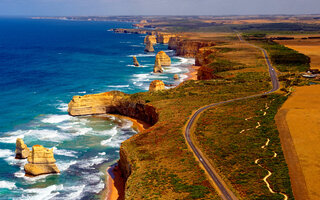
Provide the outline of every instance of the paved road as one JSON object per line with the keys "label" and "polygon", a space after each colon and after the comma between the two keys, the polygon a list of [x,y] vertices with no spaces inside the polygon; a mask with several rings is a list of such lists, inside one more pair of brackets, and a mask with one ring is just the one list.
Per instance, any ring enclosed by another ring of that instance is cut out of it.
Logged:
{"label": "paved road", "polygon": [[271,78],[272,84],[272,89],[267,92],[249,96],[240,98],[233,99],[216,103],[211,104],[201,108],[194,113],[189,121],[185,130],[185,136],[188,143],[190,147],[198,159],[205,169],[220,191],[222,199],[229,200],[237,200],[237,198],[226,186],[226,185],[214,169],[209,162],[203,155],[203,154],[198,147],[196,147],[191,138],[191,128],[196,122],[196,118],[204,111],[210,108],[220,105],[240,100],[248,99],[272,93],[279,89],[279,82],[275,70],[272,66],[268,56],[265,50],[257,46],[253,45],[242,39],[242,37],[238,34],[239,40],[249,44],[250,45],[261,50],[263,53],[267,64],[269,69],[269,73]]}

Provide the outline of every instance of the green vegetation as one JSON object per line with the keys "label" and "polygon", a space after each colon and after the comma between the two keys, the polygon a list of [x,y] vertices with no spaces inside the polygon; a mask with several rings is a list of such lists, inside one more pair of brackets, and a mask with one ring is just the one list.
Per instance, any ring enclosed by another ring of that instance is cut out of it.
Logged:
{"label": "green vegetation", "polygon": [[[234,189],[238,191],[242,199],[283,199],[282,195],[270,193],[262,179],[267,175],[267,171],[255,164],[255,159],[260,159],[259,163],[272,172],[272,176],[268,180],[273,190],[282,192],[288,195],[289,199],[293,199],[288,172],[274,120],[274,117],[278,109],[286,99],[284,96],[276,94],[251,99],[234,102],[211,109],[202,114],[198,122],[194,133],[200,146],[209,159],[224,178]],[[269,145],[264,149],[260,148],[266,143],[267,139],[271,139]],[[256,129],[258,122],[262,125]],[[277,157],[273,158],[275,152],[277,153]]]}
{"label": "green vegetation", "polygon": [[279,71],[284,72],[293,71],[297,71],[301,72],[306,71],[311,68],[310,67],[310,59],[309,57],[294,50],[286,47],[283,45],[277,43],[268,39],[266,39],[265,34],[259,33],[254,33],[250,34],[244,34],[244,38],[249,41],[253,41],[258,45],[265,49],[268,53],[272,62],[272,64],[276,66]]}
{"label": "green vegetation", "polygon": [[189,20],[185,19],[183,20],[173,21],[167,22],[159,26],[167,28],[169,32],[232,32],[236,31],[250,33],[258,32],[258,31],[266,33],[281,33],[285,34],[292,33],[319,33],[320,27],[318,24],[296,23],[295,22],[291,23],[266,23],[244,24],[234,24],[210,23],[206,23],[202,21],[198,20]]}
{"label": "green vegetation", "polygon": [[[242,97],[264,92],[271,89],[270,78],[263,60],[260,52],[251,46],[246,49],[228,47],[210,59],[213,68],[217,67],[218,75],[224,74],[228,75],[223,79],[200,81],[186,81],[178,87],[168,90],[153,92],[136,93],[129,97],[133,101],[139,101],[143,103],[149,103],[156,107],[159,114],[159,121],[151,128],[134,136],[122,144],[122,148],[132,166],[132,173],[127,181],[126,198],[131,199],[220,199],[208,180],[186,143],[183,134],[184,127],[192,112],[203,106],[216,102]],[[273,172],[273,176],[268,179],[273,189],[277,191],[281,191],[292,197],[290,182],[286,165],[282,152],[278,136],[273,120],[274,115],[285,98],[279,94],[231,103],[208,111],[201,116],[195,133],[199,146],[220,172],[224,179],[241,199],[282,199],[281,195],[270,193],[261,179],[266,175],[266,171],[254,163],[255,159],[261,158],[261,164]],[[235,55],[245,55],[249,54],[258,61],[249,62],[247,58],[234,60]],[[271,141],[267,150],[260,149],[268,137]],[[265,109],[266,102],[270,108],[264,116],[260,109]],[[272,160],[272,151],[277,152],[278,156]],[[257,121],[261,122],[261,128],[255,129]],[[245,117],[254,117],[249,121],[245,121]],[[252,129],[247,131],[240,133],[244,129]]]}
{"label": "green vegetation", "polygon": [[263,46],[263,48],[267,50],[271,58],[272,63],[277,66],[278,70],[283,72],[292,71],[299,71],[301,72],[306,71],[311,68],[310,67],[310,58],[292,49],[291,49],[272,41],[267,41]]}
{"label": "green vegetation", "polygon": [[[243,64],[230,61],[231,60],[221,59],[218,58],[213,62],[208,65],[210,67],[214,70],[213,73],[221,72],[225,71],[236,70],[245,68],[245,66],[243,66]],[[225,50],[224,52],[226,52]]]}

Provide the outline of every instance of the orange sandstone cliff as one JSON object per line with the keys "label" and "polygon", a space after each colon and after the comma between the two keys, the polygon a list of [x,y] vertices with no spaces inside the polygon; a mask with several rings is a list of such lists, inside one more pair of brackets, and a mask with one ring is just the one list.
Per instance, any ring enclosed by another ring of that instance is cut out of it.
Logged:
{"label": "orange sandstone cliff", "polygon": [[72,116],[90,115],[105,114],[118,114],[134,118],[145,122],[152,125],[158,121],[158,115],[155,108],[152,105],[137,101],[131,100],[129,95],[122,92],[116,91],[107,92],[103,93],[86,95],[82,96],[74,96],[68,105],[68,113]]}
{"label": "orange sandstone cliff", "polygon": [[171,38],[169,42],[169,49],[176,50],[176,54],[177,56],[190,57],[196,57],[197,53],[198,53],[200,48],[214,46],[215,44],[215,43],[211,41],[199,40],[192,40],[184,39],[181,37],[177,37],[175,38]]}

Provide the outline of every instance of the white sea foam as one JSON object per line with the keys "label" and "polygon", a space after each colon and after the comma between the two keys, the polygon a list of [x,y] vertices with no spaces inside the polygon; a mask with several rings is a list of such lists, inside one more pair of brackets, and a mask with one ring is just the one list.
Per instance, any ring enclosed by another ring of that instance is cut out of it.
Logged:
{"label": "white sea foam", "polygon": [[54,130],[44,129],[42,130],[20,130],[12,132],[10,132],[6,135],[5,136],[0,138],[0,142],[7,143],[15,143],[17,138],[22,138],[22,140],[25,136],[28,140],[31,139],[35,139],[39,140],[44,141],[61,142],[62,141],[71,139],[72,138],[65,133]]}
{"label": "white sea foam", "polygon": [[[149,66],[151,65],[139,65],[138,67],[141,68],[151,67]],[[125,66],[129,67],[137,67],[137,66],[131,64],[129,64]]]}
{"label": "white sea foam", "polygon": [[83,191],[85,187],[85,185],[79,185],[81,186],[77,186],[67,187],[66,190],[73,193],[68,194],[66,198],[67,199],[73,199],[71,200],[81,199],[81,194]]}
{"label": "white sea foam", "polygon": [[130,47],[144,47],[144,45],[130,45]]}
{"label": "white sea foam", "polygon": [[68,115],[48,115],[47,117],[41,120],[44,123],[60,123],[64,121],[72,119],[72,117]]}
{"label": "white sea foam", "polygon": [[180,59],[179,60],[180,62],[176,64],[182,65],[180,64],[195,64],[195,59],[194,58],[190,58],[176,57],[176,56],[172,58]]}
{"label": "white sea foam", "polygon": [[0,188],[4,188],[9,189],[11,190],[16,188],[16,186],[14,182],[6,181],[0,181]]}
{"label": "white sea foam", "polygon": [[77,93],[81,94],[86,94],[88,92],[84,91],[81,91]]}
{"label": "white sea foam", "polygon": [[164,68],[164,72],[169,73],[178,73],[182,72],[182,69],[177,67],[164,67],[163,70]]}
{"label": "white sea foam", "polygon": [[122,123],[121,128],[126,129],[131,128],[133,124],[133,122],[129,120],[125,119],[123,119],[123,125]]}
{"label": "white sea foam", "polygon": [[10,157],[15,155],[16,154],[12,151],[7,149],[0,149],[0,158],[5,158]]}
{"label": "white sea foam", "polygon": [[131,55],[127,56],[130,57],[134,57],[132,56],[141,57],[152,57],[157,56],[153,53],[145,53],[147,54],[143,54]]}
{"label": "white sea foam", "polygon": [[107,154],[105,153],[107,152],[100,152],[102,153],[97,153],[102,156]]}
{"label": "white sea foam", "polygon": [[[51,174],[44,175],[40,175],[35,177],[31,177],[25,176],[24,170],[23,169],[21,170],[20,171],[15,173],[15,176],[20,178],[24,178],[22,179],[28,184],[32,184],[41,182],[45,182],[46,181],[46,177],[51,176],[57,176],[55,175],[49,175]],[[21,175],[24,174],[23,176]]]}
{"label": "white sea foam", "polygon": [[24,190],[24,191],[29,194],[26,196],[24,196],[20,199],[25,199],[29,200],[34,199],[50,199],[54,197],[59,194],[61,194],[57,191],[63,190],[63,185],[54,185],[44,188],[36,188],[28,189]]}
{"label": "white sea foam", "polygon": [[60,149],[56,148],[58,147],[53,147],[54,151],[55,156],[56,155],[60,155],[69,157],[73,157],[77,158],[78,156],[76,155],[78,152],[70,150]]}
{"label": "white sea foam", "polygon": [[111,142],[112,138],[111,136],[109,139],[101,141],[100,144],[103,146],[109,146],[107,145]]}
{"label": "white sea foam", "polygon": [[107,115],[108,118],[113,121],[117,119],[115,117],[111,115]]}
{"label": "white sea foam", "polygon": [[183,81],[187,79],[188,77],[188,75],[182,74],[181,76],[180,74],[180,79]]}
{"label": "white sea foam", "polygon": [[77,164],[77,167],[84,169],[92,169],[93,166],[98,165],[102,163],[107,160],[107,159],[103,157],[95,156],[95,157],[88,159],[79,161]]}
{"label": "white sea foam", "polygon": [[114,88],[122,88],[129,87],[129,85],[111,85],[107,87]]}
{"label": "white sea foam", "polygon": [[56,162],[57,165],[60,170],[61,172],[62,170],[62,172],[67,170],[68,168],[69,170],[69,167],[77,163],[77,161],[66,161],[68,162],[64,161],[60,161]]}
{"label": "white sea foam", "polygon": [[62,103],[58,105],[57,108],[58,109],[64,112],[67,112],[68,108],[68,104],[66,103]]}

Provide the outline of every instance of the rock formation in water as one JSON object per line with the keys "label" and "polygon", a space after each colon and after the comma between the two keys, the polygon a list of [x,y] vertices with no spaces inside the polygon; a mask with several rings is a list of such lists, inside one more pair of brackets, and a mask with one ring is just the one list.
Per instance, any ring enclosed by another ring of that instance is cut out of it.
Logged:
{"label": "rock formation in water", "polygon": [[29,156],[30,152],[29,148],[27,146],[21,138],[18,138],[16,141],[16,148],[15,152],[16,154],[15,158],[18,159],[25,159]]}
{"label": "rock formation in water", "polygon": [[104,114],[118,114],[134,118],[145,122],[151,125],[155,124],[158,120],[158,115],[155,108],[151,105],[143,102],[132,100],[130,99],[130,95],[117,91],[108,92],[97,94],[93,94],[81,96],[74,96],[68,105],[68,111],[70,115],[75,116],[87,115]]}
{"label": "rock formation in water", "polygon": [[120,33],[135,34],[145,34],[152,33],[145,30],[137,29],[124,29],[120,28],[118,29],[111,29],[116,33]]}
{"label": "rock formation in water", "polygon": [[155,80],[151,82],[149,88],[149,90],[150,92],[155,91],[164,90],[165,88],[165,83],[164,85],[163,81],[159,80]]}
{"label": "rock formation in water", "polygon": [[157,43],[166,44],[168,44],[170,39],[171,38],[176,36],[177,35],[166,33],[158,33],[157,36]]}
{"label": "rock formation in water", "polygon": [[154,35],[147,35],[144,40],[144,43],[147,44],[149,42],[153,44],[156,44],[157,42],[156,36]]}
{"label": "rock formation in water", "polygon": [[153,72],[156,73],[162,73],[163,71],[161,64],[161,62],[159,58],[156,58]]}
{"label": "rock formation in water", "polygon": [[134,66],[139,67],[140,65],[136,57],[137,56],[133,56],[133,62]]}
{"label": "rock formation in water", "polygon": [[44,174],[50,174],[61,173],[55,163],[56,161],[53,154],[53,149],[47,149],[40,145],[34,145],[30,154],[28,158],[28,163],[24,167],[26,174],[36,176]]}
{"label": "rock formation in water", "polygon": [[159,51],[161,52],[158,52],[156,56],[156,60],[159,59],[161,64],[161,66],[170,66],[171,64],[171,60],[169,56],[163,51]]}
{"label": "rock formation in water", "polygon": [[150,42],[149,41],[146,45],[145,50],[147,52],[154,52],[153,44]]}
{"label": "rock formation in water", "polygon": [[176,80],[180,79],[179,78],[179,75],[177,74],[175,74],[173,78]]}

